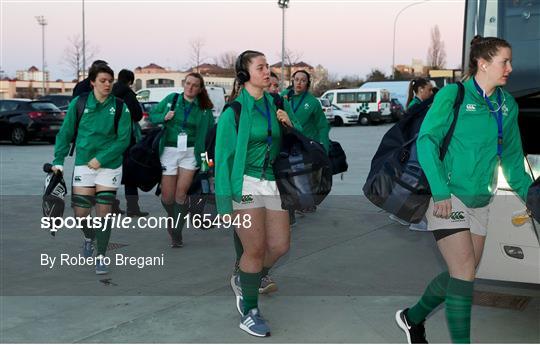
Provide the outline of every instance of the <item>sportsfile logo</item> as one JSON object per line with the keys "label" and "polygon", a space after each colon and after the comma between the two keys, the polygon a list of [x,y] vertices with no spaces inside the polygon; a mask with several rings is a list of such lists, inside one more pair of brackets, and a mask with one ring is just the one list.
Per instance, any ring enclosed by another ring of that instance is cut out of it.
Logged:
{"label": "sportsfile logo", "polygon": [[475,111],[476,111],[476,105],[474,104],[467,104],[466,107],[466,111],[470,112]]}
{"label": "sportsfile logo", "polygon": [[463,211],[455,211],[450,213],[450,218],[452,221],[453,222],[459,222],[464,220],[465,219]]}

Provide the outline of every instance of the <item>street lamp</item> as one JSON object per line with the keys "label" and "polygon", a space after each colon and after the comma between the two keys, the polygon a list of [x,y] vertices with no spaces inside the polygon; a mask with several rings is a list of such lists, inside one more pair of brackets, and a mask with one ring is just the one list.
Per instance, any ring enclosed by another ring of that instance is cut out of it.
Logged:
{"label": "street lamp", "polygon": [[42,95],[45,95],[45,26],[48,24],[45,18],[41,15],[42,16],[37,16],[35,17],[38,22],[39,26],[40,24],[42,28]]}
{"label": "street lamp", "polygon": [[394,20],[393,29],[393,40],[392,61],[392,79],[396,78],[395,77],[395,46],[396,30],[396,26],[397,20],[400,14],[408,8],[428,1],[430,0],[425,0],[423,1],[410,4],[401,9],[397,14]]}
{"label": "street lamp", "polygon": [[[85,11],[84,0],[82,0],[82,56],[83,60],[82,67],[82,79],[85,79],[86,57],[85,52],[86,45],[85,44]],[[78,75],[77,78],[78,80]]]}
{"label": "street lamp", "polygon": [[289,0],[278,0],[278,5],[282,10],[282,48],[281,67],[281,71],[280,86],[282,90],[284,86],[284,71],[285,65],[284,67],[285,61],[285,9],[289,7],[288,6]]}

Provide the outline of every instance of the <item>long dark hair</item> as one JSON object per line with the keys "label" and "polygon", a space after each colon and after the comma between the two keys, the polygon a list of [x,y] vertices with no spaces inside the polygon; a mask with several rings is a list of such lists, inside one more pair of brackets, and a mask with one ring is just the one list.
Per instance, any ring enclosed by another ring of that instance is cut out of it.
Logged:
{"label": "long dark hair", "polygon": [[214,106],[209,96],[205,86],[203,76],[202,78],[201,74],[194,72],[190,72],[192,73],[187,74],[185,78],[186,81],[188,77],[193,77],[198,79],[200,83],[201,89],[201,90],[197,97],[199,102],[199,107],[204,110],[208,110],[213,108]]}
{"label": "long dark hair", "polygon": [[244,86],[245,81],[242,81],[242,78],[238,78],[240,73],[246,73],[249,75],[248,69],[252,59],[259,56],[265,56],[264,54],[258,51],[253,51],[249,50],[244,52],[238,56],[235,65],[235,72],[236,76],[231,94],[229,97],[229,102],[231,102],[237,97]]}
{"label": "long dark hair", "polygon": [[477,34],[471,41],[470,45],[470,49],[468,69],[466,75],[467,79],[472,77],[476,75],[478,71],[478,61],[481,57],[487,61],[491,61],[494,56],[497,55],[499,48],[510,48],[511,50],[511,46],[506,40],[496,37],[483,37]]}
{"label": "long dark hair", "polygon": [[409,84],[408,93],[408,97],[406,103],[407,107],[414,97],[414,96],[418,91],[420,87],[425,87],[428,83],[429,85],[430,81],[424,78],[417,78],[412,80]]}

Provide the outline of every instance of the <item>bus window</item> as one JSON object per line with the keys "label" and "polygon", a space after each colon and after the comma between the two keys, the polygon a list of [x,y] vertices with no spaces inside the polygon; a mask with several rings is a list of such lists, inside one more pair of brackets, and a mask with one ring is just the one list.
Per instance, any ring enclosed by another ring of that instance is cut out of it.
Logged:
{"label": "bus window", "polygon": [[326,93],[325,98],[331,103],[333,103],[334,95],[334,94],[335,93],[331,92],[327,94]]}
{"label": "bus window", "polygon": [[376,92],[360,92],[358,93],[357,94],[357,103],[372,102],[376,102],[376,97],[377,99]]}
{"label": "bus window", "polygon": [[348,92],[344,93],[338,93],[337,98],[337,103],[356,103],[355,100],[355,94],[351,92]]}

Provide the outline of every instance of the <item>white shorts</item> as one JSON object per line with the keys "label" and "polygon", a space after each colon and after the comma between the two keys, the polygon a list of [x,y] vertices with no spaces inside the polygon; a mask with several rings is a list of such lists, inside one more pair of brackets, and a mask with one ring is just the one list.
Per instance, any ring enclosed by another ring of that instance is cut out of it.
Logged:
{"label": "white shorts", "polygon": [[197,170],[197,162],[194,153],[194,148],[192,147],[187,148],[187,151],[179,151],[174,147],[164,147],[164,150],[160,158],[161,164],[164,169],[165,169],[162,174],[165,175],[177,175],[178,173],[177,168],[179,167],[188,170]]}
{"label": "white shorts", "polygon": [[487,229],[489,213],[489,205],[478,208],[469,208],[462,203],[458,198],[453,195],[451,196],[452,208],[451,217],[447,219],[435,217],[433,214],[434,203],[432,198],[425,216],[427,220],[427,230],[430,231],[445,229],[470,229],[471,233],[482,236],[487,236]]}
{"label": "white shorts", "polygon": [[72,185],[75,187],[95,187],[96,185],[100,185],[106,187],[119,188],[122,178],[122,166],[115,169],[102,168],[96,169],[91,169],[87,166],[80,165],[74,168]]}
{"label": "white shorts", "polygon": [[275,181],[262,180],[250,176],[244,175],[242,193],[242,201],[239,203],[233,201],[233,210],[240,210],[260,208],[265,208],[271,210],[282,211],[280,194]]}

